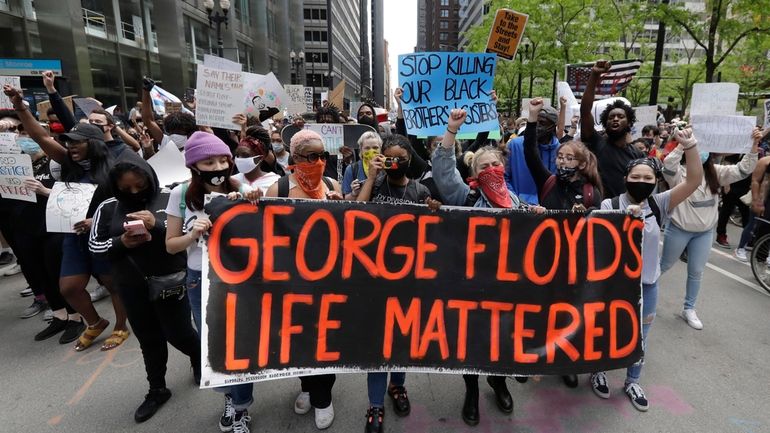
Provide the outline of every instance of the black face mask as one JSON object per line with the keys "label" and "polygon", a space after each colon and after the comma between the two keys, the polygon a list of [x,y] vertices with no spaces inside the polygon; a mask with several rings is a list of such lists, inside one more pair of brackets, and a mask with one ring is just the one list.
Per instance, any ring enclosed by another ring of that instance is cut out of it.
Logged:
{"label": "black face mask", "polygon": [[574,176],[577,171],[577,167],[570,168],[566,167],[557,167],[557,175],[559,179],[564,181],[568,181]]}
{"label": "black face mask", "polygon": [[385,170],[387,176],[393,179],[399,179],[403,178],[406,174],[409,168],[409,163],[405,164],[399,164],[397,168],[389,169]]}
{"label": "black face mask", "polygon": [[550,141],[553,136],[555,130],[555,126],[551,127],[545,127],[537,126],[537,138],[539,143],[544,143],[542,142]]}
{"label": "black face mask", "polygon": [[377,122],[375,118],[367,116],[363,116],[359,118],[358,123],[370,126],[377,130],[379,125]]}
{"label": "black face mask", "polygon": [[628,193],[634,201],[636,203],[640,203],[644,200],[648,198],[653,192],[656,185],[654,183],[642,182],[636,182],[626,181],[625,183],[626,189]]}
{"label": "black face mask", "polygon": [[129,192],[117,190],[115,194],[115,198],[127,209],[136,210],[145,208],[149,201],[149,195],[148,191],[140,191],[136,193]]}
{"label": "black face mask", "polygon": [[222,170],[212,171],[198,171],[198,173],[202,179],[204,183],[212,186],[217,187],[225,183],[229,177],[232,168],[227,168]]}

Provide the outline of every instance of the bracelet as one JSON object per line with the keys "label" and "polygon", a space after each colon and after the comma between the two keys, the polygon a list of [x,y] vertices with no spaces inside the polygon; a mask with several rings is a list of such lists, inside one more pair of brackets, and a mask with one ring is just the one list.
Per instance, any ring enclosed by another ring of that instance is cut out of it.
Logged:
{"label": "bracelet", "polygon": [[697,145],[697,143],[694,144],[688,147],[683,147],[682,149],[685,151],[695,148]]}
{"label": "bracelet", "polygon": [[457,135],[458,131],[452,131],[448,126],[447,128],[447,132],[448,132],[454,135]]}

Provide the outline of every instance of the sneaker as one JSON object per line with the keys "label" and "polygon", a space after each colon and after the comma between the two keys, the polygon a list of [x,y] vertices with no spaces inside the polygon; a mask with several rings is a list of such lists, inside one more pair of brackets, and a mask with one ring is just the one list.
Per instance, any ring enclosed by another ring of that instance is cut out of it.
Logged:
{"label": "sneaker", "polygon": [[232,398],[229,394],[225,394],[225,402],[223,412],[219,422],[219,427],[222,432],[228,432],[232,431],[235,419],[236,412],[232,402]]}
{"label": "sneaker", "polygon": [[244,411],[236,412],[232,428],[232,433],[250,433],[249,426],[251,419],[248,413],[248,411],[244,409]]}
{"label": "sneaker", "polygon": [[703,324],[697,316],[695,309],[683,309],[681,313],[682,319],[686,321],[688,325],[694,329],[699,330],[703,329]]}
{"label": "sneaker", "polygon": [[323,430],[331,426],[333,422],[334,418],[334,413],[333,404],[330,403],[329,407],[323,409],[315,408],[315,422],[316,426],[319,430]]}
{"label": "sneaker", "polygon": [[96,287],[96,289],[92,292],[90,292],[90,298],[92,302],[96,302],[100,300],[110,296],[110,295],[109,291],[102,285],[100,285]]}
{"label": "sneaker", "polygon": [[734,252],[735,257],[739,260],[743,262],[748,262],[748,260],[747,251],[743,248],[737,248]]}
{"label": "sneaker", "polygon": [[134,416],[136,423],[141,423],[150,419],[158,410],[161,407],[168,401],[171,396],[171,391],[166,388],[160,389],[150,389],[143,402],[135,412]]}
{"label": "sneaker", "polygon": [[597,373],[592,373],[590,377],[590,383],[595,394],[601,398],[606,399],[610,398],[610,391],[608,386],[605,372],[599,372]]}
{"label": "sneaker", "polygon": [[731,247],[728,241],[727,235],[725,234],[720,234],[722,235],[717,235],[716,241],[715,242],[721,247],[726,249],[730,249]]}
{"label": "sneaker", "polygon": [[33,295],[34,294],[31,288],[29,286],[19,292],[19,295],[22,297],[28,297]]}
{"label": "sneaker", "polygon": [[367,421],[365,429],[365,433],[382,433],[383,430],[384,412],[383,408],[375,407],[370,407],[366,414],[366,419]]}
{"label": "sneaker", "polygon": [[15,256],[11,252],[5,251],[1,253],[0,254],[0,267],[9,265],[10,264],[15,262],[16,260]]}
{"label": "sneaker", "polygon": [[303,415],[309,412],[312,407],[310,401],[310,396],[308,392],[301,392],[297,397],[294,404],[294,411],[296,414]]}
{"label": "sneaker", "polygon": [[649,407],[649,403],[641,386],[637,383],[629,383],[625,385],[624,390],[626,394],[630,399],[633,406],[638,410],[643,412],[647,411]]}
{"label": "sneaker", "polygon": [[67,323],[63,333],[60,337],[59,342],[61,344],[68,344],[77,340],[80,335],[84,332],[86,328],[86,324],[82,320],[78,321],[67,320]]}
{"label": "sneaker", "polygon": [[68,322],[54,317],[46,328],[34,336],[34,341],[42,341],[51,337],[55,335],[60,332],[64,331],[66,327]]}
{"label": "sneaker", "polygon": [[4,268],[3,267],[0,271],[2,274],[2,276],[10,276],[15,275],[21,272],[21,268],[19,264],[17,263]]}
{"label": "sneaker", "polygon": [[53,318],[53,311],[49,308],[48,308],[44,311],[43,316],[43,320],[46,322],[51,322]]}
{"label": "sneaker", "polygon": [[35,299],[31,305],[24,310],[20,316],[23,319],[30,318],[35,316],[43,311],[48,308],[47,302],[41,300]]}

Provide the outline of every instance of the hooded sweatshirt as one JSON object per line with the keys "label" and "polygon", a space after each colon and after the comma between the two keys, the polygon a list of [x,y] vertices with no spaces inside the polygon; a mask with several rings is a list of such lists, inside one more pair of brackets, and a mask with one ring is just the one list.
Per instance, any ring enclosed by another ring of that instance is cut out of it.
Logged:
{"label": "hooded sweatshirt", "polygon": [[[539,204],[538,191],[532,176],[526,163],[524,151],[524,135],[512,139],[508,142],[509,158],[505,173],[505,178],[508,188],[523,201],[530,204]],[[542,162],[551,173],[556,172],[555,159],[556,161],[556,151],[559,145],[559,141],[554,134],[551,139],[550,143],[544,144],[538,144],[538,149]]]}

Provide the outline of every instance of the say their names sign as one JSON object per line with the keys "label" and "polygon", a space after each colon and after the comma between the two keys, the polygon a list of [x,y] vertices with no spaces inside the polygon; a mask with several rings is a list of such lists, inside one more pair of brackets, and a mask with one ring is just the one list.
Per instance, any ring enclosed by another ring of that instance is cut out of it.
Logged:
{"label": "say their names sign", "polygon": [[203,65],[199,65],[197,75],[196,116],[196,123],[200,125],[228,129],[241,129],[232,122],[232,118],[243,111],[242,103],[244,82],[243,77],[244,72],[229,71],[211,68]]}
{"label": "say their names sign", "polygon": [[526,26],[528,19],[528,15],[508,9],[499,9],[496,13],[494,22],[490,30],[486,51],[488,53],[495,53],[500,57],[507,60],[513,60],[515,56]]}
{"label": "say their names sign", "polygon": [[34,174],[32,166],[31,157],[25,154],[0,154],[0,195],[5,199],[10,199],[26,201],[35,203],[37,201],[36,194],[24,186],[24,180],[33,178]]}
{"label": "say their names sign", "polygon": [[334,372],[397,371],[491,374],[574,374],[625,368],[641,358],[640,292],[642,220],[617,212],[533,214],[514,210],[442,209],[433,213],[426,206],[274,199],[260,200],[256,205],[216,198],[205,208],[214,223],[203,256],[203,387]]}
{"label": "say their names sign", "polygon": [[496,58],[494,54],[437,52],[400,55],[398,69],[400,86],[403,90],[402,105],[406,127],[410,135],[440,135],[444,133],[452,109],[459,108],[465,109],[468,114],[464,124],[461,128],[463,132],[478,132],[491,131],[499,128],[496,104],[490,97],[495,74]]}
{"label": "say their names sign", "polygon": [[746,116],[707,115],[691,115],[691,121],[694,134],[698,141],[699,150],[708,152],[723,153],[746,153],[751,147],[753,143],[752,134],[757,122],[756,117]]}

